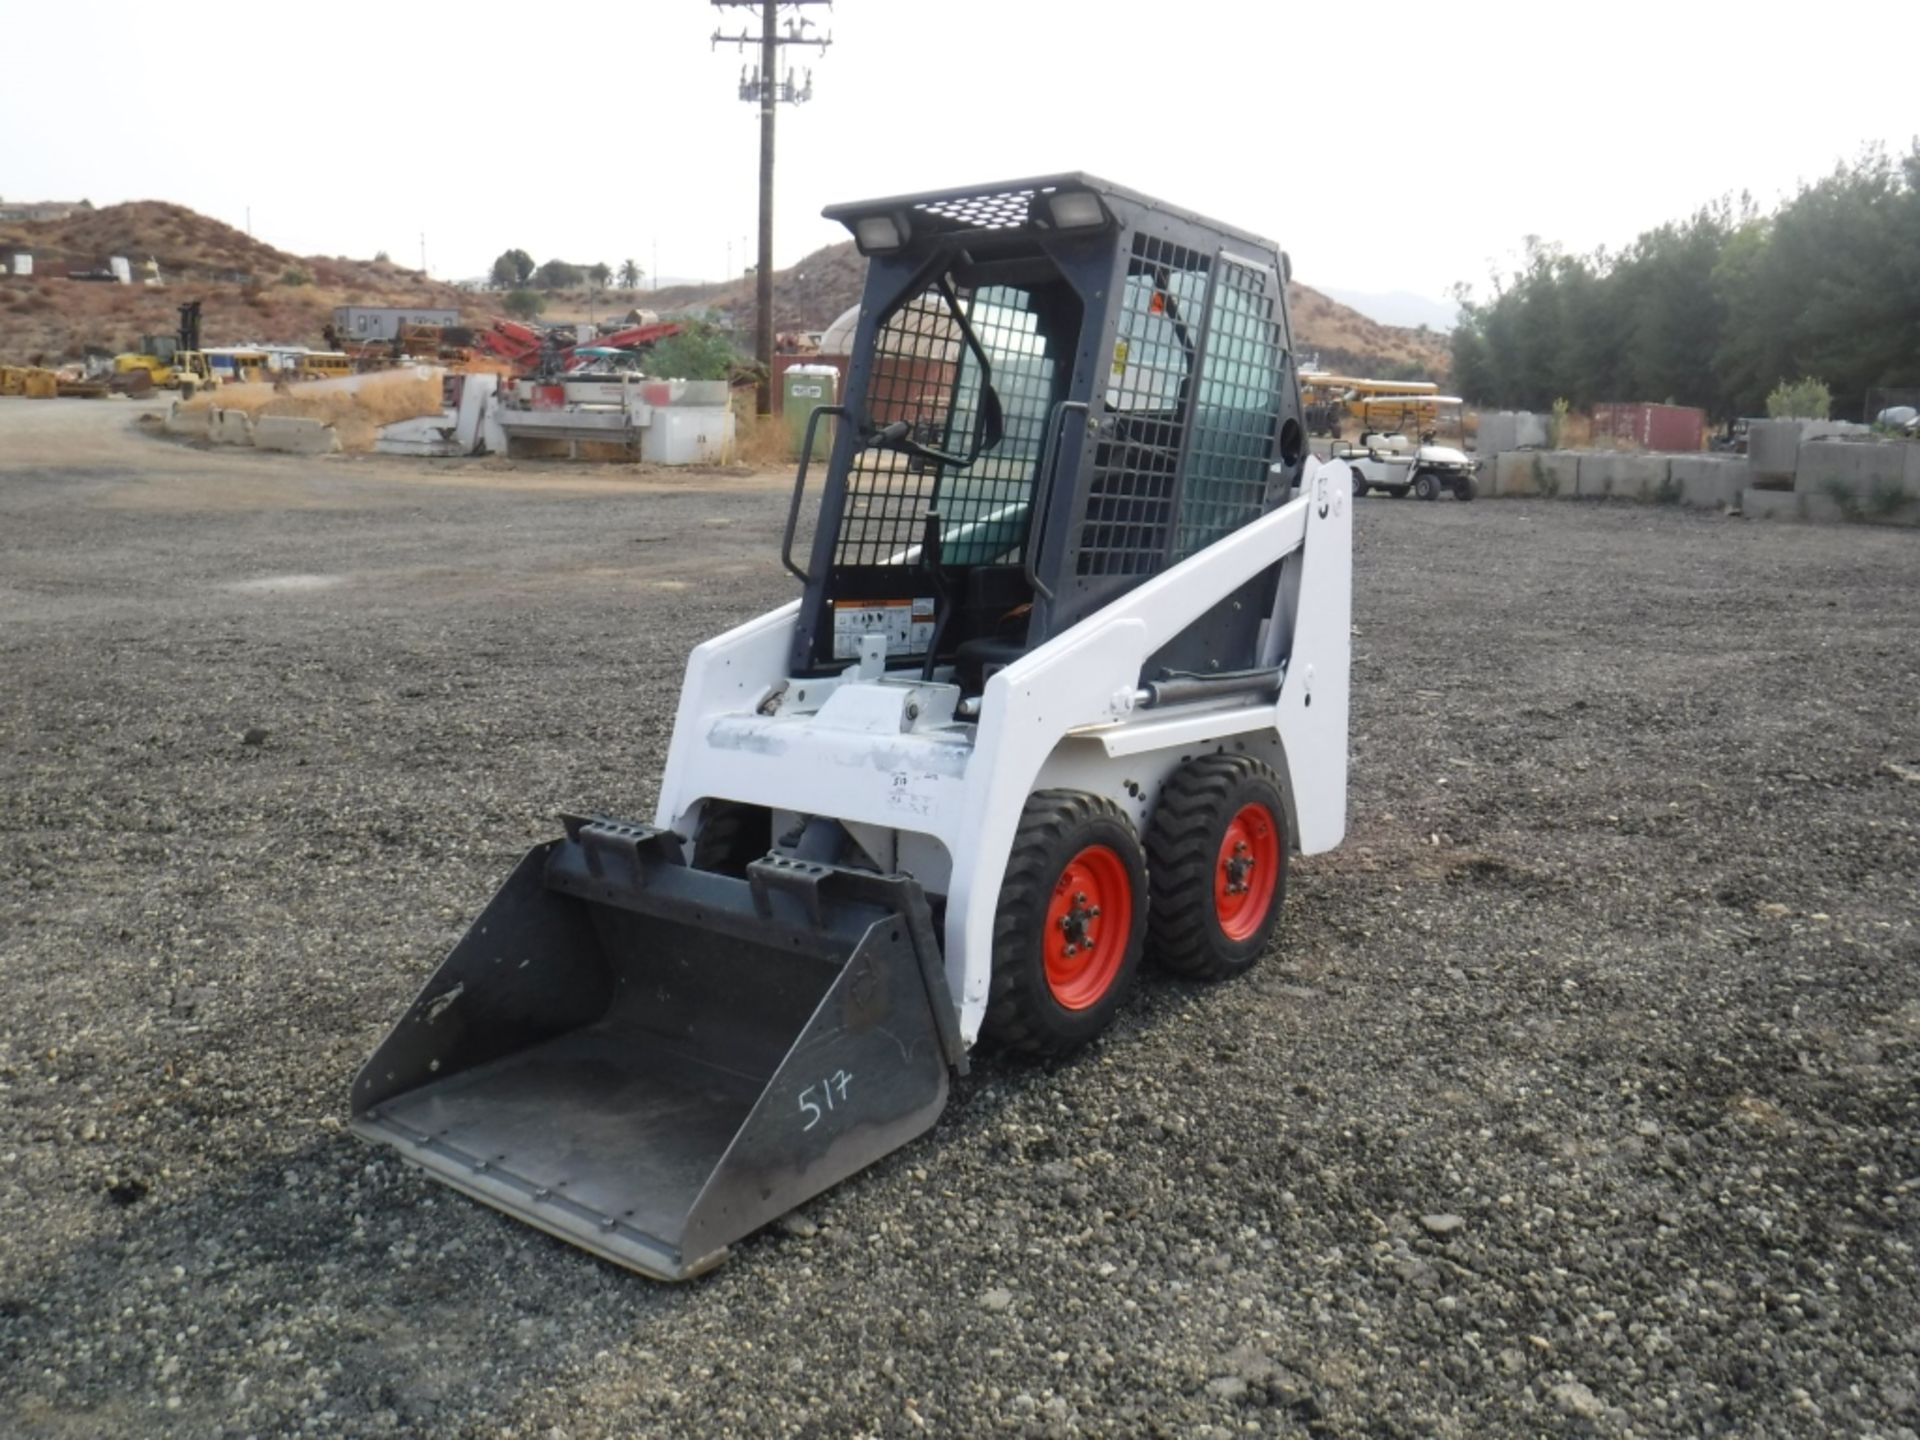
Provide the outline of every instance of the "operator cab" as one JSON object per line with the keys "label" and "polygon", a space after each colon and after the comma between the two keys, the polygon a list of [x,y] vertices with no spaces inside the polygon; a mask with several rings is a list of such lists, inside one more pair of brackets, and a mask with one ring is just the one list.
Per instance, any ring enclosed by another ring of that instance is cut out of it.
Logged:
{"label": "operator cab", "polygon": [[[1275,246],[1084,175],[1064,175],[974,191],[940,192],[835,206],[825,213],[846,225],[869,264],[844,405],[814,415],[836,419],[827,483],[809,564],[787,563],[807,585],[790,664],[795,677],[837,675],[860,657],[865,636],[884,635],[887,667],[979,693],[992,673],[1135,586],[1283,502],[1298,480],[1306,449],[1282,296],[1286,262]],[[1165,661],[1177,669],[1229,668],[1250,662],[1260,596],[1233,596]],[[805,464],[793,500],[798,519]]]}

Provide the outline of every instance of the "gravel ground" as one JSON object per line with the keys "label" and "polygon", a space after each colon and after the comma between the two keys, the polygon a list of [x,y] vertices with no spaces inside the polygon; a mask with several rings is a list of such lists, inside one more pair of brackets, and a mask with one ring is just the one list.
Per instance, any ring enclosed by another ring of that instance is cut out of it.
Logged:
{"label": "gravel ground", "polygon": [[1912,1439],[1920,1428],[1920,936],[1918,536],[1724,521],[1654,509],[1527,502],[1359,503],[1352,804],[1348,845],[1298,866],[1282,944],[1250,978],[1214,989],[1150,979],[1109,1037],[1067,1066],[979,1063],[934,1133],[750,1241],[710,1279],[674,1289],[634,1278],[426,1182],[343,1132],[348,1079],[520,852],[570,807],[647,817],[685,651],[696,640],[789,594],[775,559],[785,480],[200,454],[132,433],[125,406],[0,401],[0,1417],[11,1435],[1837,1435]]}

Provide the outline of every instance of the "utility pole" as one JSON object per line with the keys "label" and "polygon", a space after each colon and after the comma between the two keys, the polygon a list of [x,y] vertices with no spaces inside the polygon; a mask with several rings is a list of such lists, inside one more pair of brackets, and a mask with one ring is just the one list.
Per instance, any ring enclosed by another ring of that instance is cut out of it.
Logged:
{"label": "utility pole", "polygon": [[[756,357],[763,370],[756,403],[759,415],[770,415],[774,325],[773,312],[773,213],[776,104],[799,104],[811,99],[811,72],[807,70],[803,86],[796,87],[790,68],[783,81],[777,77],[778,56],[781,46],[812,46],[824,51],[831,43],[831,35],[817,38],[805,35],[814,25],[801,14],[808,5],[831,4],[831,0],[712,0],[714,7],[755,9],[760,12],[760,34],[756,38],[744,26],[737,37],[715,32],[712,44],[729,43],[742,50],[757,43],[761,61],[751,74],[743,67],[739,83],[740,99],[759,104],[761,137],[759,181],[759,255],[756,276]],[[794,12],[786,21],[786,34],[780,34],[779,12],[784,9]]]}

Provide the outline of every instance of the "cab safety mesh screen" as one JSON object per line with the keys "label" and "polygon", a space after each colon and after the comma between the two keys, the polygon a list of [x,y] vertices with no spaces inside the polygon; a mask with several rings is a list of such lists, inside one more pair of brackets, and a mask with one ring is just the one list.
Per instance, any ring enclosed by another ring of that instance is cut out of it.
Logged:
{"label": "cab safety mesh screen", "polygon": [[[1055,348],[1070,353],[1074,337],[1049,338],[1042,330],[1030,290],[999,286],[954,291],[954,297],[989,365],[992,387],[1001,404],[1003,439],[962,466],[873,445],[856,453],[848,472],[834,562],[844,567],[915,564],[928,510],[937,507],[942,519],[942,560],[949,565],[983,563],[1016,556],[1024,539],[1056,371]],[[865,416],[875,432],[901,422],[910,441],[963,459],[982,437],[982,366],[945,294],[932,286],[893,311],[877,335],[868,376]]]}
{"label": "cab safety mesh screen", "polygon": [[1211,256],[1150,236],[1135,234],[1106,387],[1106,412],[1098,432],[1075,569],[1082,576],[1150,575],[1162,567],[1167,557],[1191,369],[1207,294]]}
{"label": "cab safety mesh screen", "polygon": [[1176,559],[1186,557],[1259,516],[1265,510],[1285,355],[1284,340],[1270,271],[1222,256],[1214,277],[1178,523]]}

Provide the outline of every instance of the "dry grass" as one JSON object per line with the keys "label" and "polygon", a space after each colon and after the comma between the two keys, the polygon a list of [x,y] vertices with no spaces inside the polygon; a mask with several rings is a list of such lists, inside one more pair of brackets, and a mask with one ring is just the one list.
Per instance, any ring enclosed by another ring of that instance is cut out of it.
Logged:
{"label": "dry grass", "polygon": [[735,400],[736,427],[734,462],[757,468],[784,468],[796,459],[792,440],[785,418],[779,415],[759,416],[755,411],[754,392],[744,389]]}
{"label": "dry grass", "polygon": [[370,452],[380,427],[405,419],[441,413],[441,384],[438,376],[409,369],[336,380],[312,381],[281,389],[267,383],[226,385],[192,399],[184,409],[220,408],[241,410],[254,417],[265,415],[317,419],[333,425],[344,451]]}

